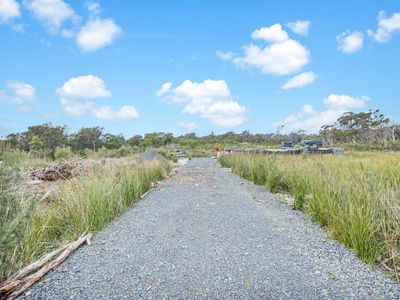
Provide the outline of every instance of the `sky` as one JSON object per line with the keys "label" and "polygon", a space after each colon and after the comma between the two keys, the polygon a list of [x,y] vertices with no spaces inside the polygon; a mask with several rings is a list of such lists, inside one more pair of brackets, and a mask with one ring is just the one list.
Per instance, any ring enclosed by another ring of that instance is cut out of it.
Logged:
{"label": "sky", "polygon": [[129,136],[151,132],[171,132],[177,135],[193,132],[202,135],[231,131],[240,132],[247,130],[254,133],[304,131],[309,133],[318,132],[321,125],[334,123],[337,118],[345,112],[378,109],[395,121],[400,121],[400,2],[392,0],[282,1],[248,1],[120,0],[104,1],[40,0],[0,0],[0,136],[23,131],[29,126],[50,122],[56,125],[67,125],[71,133],[83,127],[102,126],[107,132]]}

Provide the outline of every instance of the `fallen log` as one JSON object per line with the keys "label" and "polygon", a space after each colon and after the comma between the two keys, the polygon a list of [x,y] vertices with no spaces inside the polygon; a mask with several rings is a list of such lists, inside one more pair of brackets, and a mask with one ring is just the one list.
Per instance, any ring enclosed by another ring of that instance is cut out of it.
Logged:
{"label": "fallen log", "polygon": [[0,291],[3,292],[8,292],[15,288],[18,284],[19,282],[18,280],[24,277],[34,271],[40,267],[41,267],[47,262],[60,253],[66,249],[71,243],[66,245],[65,245],[60,248],[53,251],[52,252],[45,255],[38,260],[16,272],[12,275],[6,280],[0,284]]}
{"label": "fallen log", "polygon": [[[11,276],[5,281],[1,284],[0,288],[0,292],[7,294],[13,292],[6,296],[9,299],[13,299],[19,296],[35,283],[40,280],[43,276],[51,270],[56,268],[73,252],[81,245],[86,242],[89,246],[91,244],[90,240],[92,236],[92,233],[82,235],[79,239],[64,246],[44,256],[37,261],[18,271]],[[52,261],[47,264],[45,263],[49,261],[59,253],[62,253]],[[38,271],[30,275],[27,275],[34,271],[39,268],[41,268]]]}

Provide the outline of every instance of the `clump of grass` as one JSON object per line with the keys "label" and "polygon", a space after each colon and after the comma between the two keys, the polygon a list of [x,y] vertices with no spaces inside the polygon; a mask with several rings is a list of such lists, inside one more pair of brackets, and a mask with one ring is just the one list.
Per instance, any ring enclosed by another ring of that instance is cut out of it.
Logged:
{"label": "clump of grass", "polygon": [[[5,198],[9,193],[1,192],[0,243],[1,256],[0,281],[14,271],[65,243],[76,239],[86,230],[93,232],[98,231],[115,218],[153,186],[154,182],[162,179],[170,171],[171,165],[165,160],[154,160],[147,162],[139,162],[135,160],[124,160],[120,159],[111,165],[99,166],[86,174],[61,182],[59,186],[59,192],[49,201],[36,204],[35,208],[21,210],[22,204],[26,201],[21,196],[7,199],[15,201],[11,210],[3,207],[3,194]],[[3,241],[6,236],[4,232],[8,233],[7,250]],[[7,220],[9,229],[3,224],[3,219]],[[24,211],[31,211],[29,215],[22,213]],[[1,180],[1,185],[5,181]]]}
{"label": "clump of grass", "polygon": [[221,156],[220,162],[223,166],[232,168],[233,172],[257,184],[265,186],[270,192],[281,192],[293,195],[295,199],[294,208],[303,210],[314,220],[327,227],[332,237],[342,242],[347,247],[353,249],[359,257],[369,263],[382,263],[395,274],[399,273],[400,267],[400,155],[396,153],[362,152],[352,152],[342,156],[331,156],[309,155],[294,156],[233,154]]}
{"label": "clump of grass", "polygon": [[28,202],[23,201],[23,198],[20,192],[20,188],[22,180],[21,173],[18,164],[24,160],[25,156],[24,152],[7,150],[2,149],[0,156],[0,282],[5,274],[9,274],[16,266],[20,266],[17,250],[24,237],[27,226],[26,220],[28,219],[35,203],[34,199]]}

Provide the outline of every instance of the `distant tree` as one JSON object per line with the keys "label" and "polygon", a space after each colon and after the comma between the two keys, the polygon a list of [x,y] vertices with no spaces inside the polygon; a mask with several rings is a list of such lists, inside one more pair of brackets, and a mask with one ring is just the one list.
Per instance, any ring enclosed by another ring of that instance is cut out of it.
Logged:
{"label": "distant tree", "polygon": [[140,135],[134,135],[134,136],[129,139],[128,139],[127,143],[132,146],[139,146],[143,139],[144,138]]}
{"label": "distant tree", "polygon": [[29,143],[30,152],[31,152],[35,154],[41,154],[44,150],[45,149],[44,144],[41,139],[37,136],[33,136],[30,142]]}
{"label": "distant tree", "polygon": [[353,112],[347,112],[340,116],[334,124],[326,124],[321,127],[320,134],[327,140],[331,142],[338,141],[348,142],[357,143],[355,142],[375,141],[383,143],[387,142],[389,134],[387,129],[390,119],[386,117],[378,110],[372,111],[355,113]]}
{"label": "distant tree", "polygon": [[71,145],[74,150],[93,149],[99,149],[103,144],[103,129],[104,128],[96,126],[98,127],[94,127],[82,128],[76,133],[71,136],[71,142],[70,140]]}
{"label": "distant tree", "polygon": [[30,147],[30,143],[34,137],[39,138],[42,144],[42,150],[45,151],[51,155],[53,155],[56,148],[64,146],[67,142],[66,126],[55,126],[50,123],[46,123],[40,125],[30,126],[24,133],[11,134],[7,136],[6,140],[9,145],[14,148],[18,148],[22,150],[29,151],[31,146]]}
{"label": "distant tree", "polygon": [[125,139],[123,135],[122,134],[116,135],[111,134],[109,133],[105,133],[103,137],[103,146],[107,148],[108,149],[118,149],[123,145],[125,144]]}

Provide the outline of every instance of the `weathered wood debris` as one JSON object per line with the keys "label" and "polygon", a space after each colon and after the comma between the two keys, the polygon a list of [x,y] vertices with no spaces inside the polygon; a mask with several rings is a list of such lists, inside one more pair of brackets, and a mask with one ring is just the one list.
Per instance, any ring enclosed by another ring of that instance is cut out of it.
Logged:
{"label": "weathered wood debris", "polygon": [[47,273],[51,270],[57,267],[73,252],[81,245],[86,242],[89,246],[92,233],[87,234],[85,232],[75,241],[63,246],[60,248],[50,253],[45,255],[38,260],[18,271],[0,284],[0,299],[13,299],[19,296],[31,286],[42,278]]}
{"label": "weathered wood debris", "polygon": [[61,179],[66,179],[71,178],[78,175],[83,171],[84,165],[82,162],[83,157],[73,161],[66,161],[59,163],[51,163],[48,167],[36,169],[30,172],[30,177],[34,180],[53,181]]}

